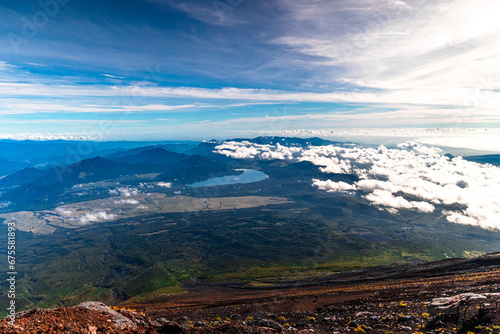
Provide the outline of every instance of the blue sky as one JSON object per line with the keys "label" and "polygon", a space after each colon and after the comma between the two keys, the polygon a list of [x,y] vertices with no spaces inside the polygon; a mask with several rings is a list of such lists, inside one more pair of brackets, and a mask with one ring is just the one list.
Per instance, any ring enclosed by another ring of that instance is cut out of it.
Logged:
{"label": "blue sky", "polygon": [[496,0],[460,1],[393,0],[313,1],[291,0],[262,1],[258,0],[127,0],[121,1],[65,0],[19,1],[0,4],[0,138],[35,135],[48,136],[56,134],[104,139],[204,139],[251,135],[263,131],[276,134],[303,129],[314,130],[336,130],[358,128],[499,128],[500,47],[497,41],[500,31],[500,3]]}

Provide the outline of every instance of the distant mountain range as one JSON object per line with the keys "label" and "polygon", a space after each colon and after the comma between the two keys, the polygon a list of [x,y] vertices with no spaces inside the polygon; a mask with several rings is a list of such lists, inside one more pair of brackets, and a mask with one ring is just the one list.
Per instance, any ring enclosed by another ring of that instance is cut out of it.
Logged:
{"label": "distant mountain range", "polygon": [[154,148],[150,149],[136,149],[126,152],[120,153],[121,157],[116,155],[117,153],[106,156],[106,158],[131,164],[171,164],[178,163],[189,158],[189,156],[185,154],[181,154],[167,151],[161,148]]}
{"label": "distant mountain range", "polygon": [[5,192],[0,195],[0,200],[8,201],[13,203],[13,208],[20,208],[20,206],[33,205],[37,208],[42,204],[50,206],[65,190],[77,184],[82,184],[107,180],[114,180],[123,176],[153,173],[159,174],[155,181],[170,181],[177,179],[187,184],[207,179],[213,176],[228,175],[235,172],[227,163],[227,158],[219,155],[220,161],[215,160],[210,152],[205,152],[212,157],[171,152],[159,147],[143,147],[124,151],[115,152],[105,157],[99,156],[82,160],[71,165],[53,167],[46,170],[29,167],[8,176],[0,180],[0,188],[4,188]]}
{"label": "distant mountain range", "polygon": [[47,171],[30,167],[29,167],[0,179],[0,188],[4,188],[23,185],[28,184],[40,178],[47,173]]}
{"label": "distant mountain range", "polygon": [[[46,165],[42,168],[26,167],[0,179],[0,189],[4,189],[0,196],[0,201],[7,201],[13,203],[10,210],[33,204],[37,209],[40,205],[49,207],[54,204],[59,196],[74,185],[115,179],[126,176],[154,173],[159,175],[153,180],[159,182],[170,182],[175,179],[184,184],[206,180],[211,177],[235,174],[234,166],[257,168],[272,177],[266,182],[274,187],[268,189],[281,189],[291,182],[295,183],[289,191],[311,192],[310,187],[297,187],[297,180],[307,183],[313,178],[328,178],[335,181],[343,181],[350,184],[358,180],[354,175],[325,175],[314,164],[307,162],[293,163],[281,161],[253,161],[249,167],[249,161],[234,159],[215,153],[214,148],[222,142],[215,140],[200,143],[184,142],[161,143],[136,147],[142,143],[117,142],[93,144],[101,150],[87,154],[89,157],[68,165],[60,164],[54,166]],[[60,156],[55,157],[54,153],[84,145],[80,142],[68,142],[58,141],[41,143],[37,142],[16,143],[0,141],[0,145],[26,150],[27,154],[34,154],[31,158],[46,163],[67,160]],[[278,143],[283,146],[294,146],[301,147],[331,145],[353,145],[349,143],[340,143],[317,138],[294,138],[271,136],[250,139],[238,138],[231,140],[239,142],[246,141],[257,144],[270,145]],[[465,156],[465,159],[482,163],[500,164],[500,155]],[[4,171],[21,167],[27,163],[5,161],[2,166]],[[11,152],[5,156],[20,158],[19,152]],[[107,153],[100,156],[93,156],[99,153]],[[275,190],[268,190],[269,194]]]}
{"label": "distant mountain range", "polygon": [[470,161],[481,163],[484,164],[488,163],[496,166],[500,166],[500,154],[493,154],[489,155],[485,155],[467,156],[463,158]]}
{"label": "distant mountain range", "polygon": [[65,141],[61,140],[39,141],[29,141],[0,140],[0,177],[8,175],[27,167],[33,167],[38,168],[43,166],[46,168],[56,165],[68,165],[82,160],[100,156],[105,157],[115,153],[118,158],[121,153],[138,148],[137,153],[147,148],[162,148],[168,151],[178,153],[182,153],[196,146],[200,142],[184,141],[151,142],[116,141],[112,142],[88,141]]}
{"label": "distant mountain range", "polygon": [[11,174],[30,165],[28,162],[24,161],[12,161],[4,159],[0,159],[0,177]]}

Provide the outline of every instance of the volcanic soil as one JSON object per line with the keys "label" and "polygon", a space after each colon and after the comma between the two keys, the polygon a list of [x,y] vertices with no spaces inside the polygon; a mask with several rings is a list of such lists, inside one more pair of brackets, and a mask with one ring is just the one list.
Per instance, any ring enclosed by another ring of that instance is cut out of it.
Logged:
{"label": "volcanic soil", "polygon": [[204,284],[193,280],[185,285],[189,293],[163,296],[151,300],[126,304],[112,309],[100,303],[92,302],[73,307],[48,310],[37,309],[18,313],[14,325],[10,325],[7,318],[0,322],[0,333],[218,333],[276,333],[280,332],[323,333],[500,333],[500,314],[497,301],[500,297],[500,254],[496,253],[473,259],[450,259],[425,264],[403,265],[373,268],[368,270],[348,272],[301,280],[282,282],[263,282],[257,285],[234,283]]}

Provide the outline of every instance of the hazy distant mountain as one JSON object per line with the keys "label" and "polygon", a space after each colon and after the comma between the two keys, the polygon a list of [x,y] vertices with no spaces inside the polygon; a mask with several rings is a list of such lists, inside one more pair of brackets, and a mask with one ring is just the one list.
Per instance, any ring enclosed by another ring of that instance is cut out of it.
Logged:
{"label": "hazy distant mountain", "polygon": [[[199,142],[185,141],[170,141],[150,142],[118,141],[110,142],[88,141],[70,141],[60,140],[32,141],[0,140],[0,176],[12,173],[26,167],[53,163],[68,165],[84,159],[88,159],[98,156],[106,156],[121,151],[125,151],[139,148],[138,152],[148,148],[162,148],[172,152],[181,153],[195,146]],[[12,169],[8,164],[18,164],[21,163],[20,168],[15,165]]]}
{"label": "hazy distant mountain", "polygon": [[232,164],[227,163],[227,158],[223,157],[220,160],[198,155],[192,155],[176,164],[171,165],[164,173],[157,177],[157,180],[162,181],[170,181],[173,179],[179,179],[186,183],[190,183],[205,180],[209,178],[223,176],[236,173],[232,167]]}
{"label": "hazy distant mountain", "polygon": [[486,164],[485,163],[493,164],[492,165],[500,166],[500,154],[493,154],[489,155],[485,155],[469,156],[463,158],[470,161]]}
{"label": "hazy distant mountain", "polygon": [[[170,164],[179,162],[188,158],[189,156],[182,154],[167,151],[161,148],[153,148],[144,150],[136,149],[128,152],[137,151],[137,154],[125,155],[121,157],[115,157],[119,154],[110,155],[107,158],[122,162],[134,164],[138,163],[151,164]],[[125,154],[126,152],[121,153]]]}
{"label": "hazy distant mountain", "polygon": [[31,167],[29,167],[15,173],[7,176],[0,180],[0,188],[16,186],[27,184],[36,180],[46,174],[48,172],[45,170],[38,169]]}
{"label": "hazy distant mountain", "polygon": [[30,165],[26,162],[20,161],[13,161],[2,159],[0,159],[0,177],[14,173],[28,166]]}
{"label": "hazy distant mountain", "polygon": [[75,185],[103,181],[115,181],[122,177],[128,176],[135,177],[140,182],[137,175],[152,173],[160,174],[156,179],[147,181],[163,181],[170,182],[176,179],[186,184],[205,180],[212,177],[232,174],[236,173],[226,161],[231,158],[218,155],[219,160],[198,155],[189,155],[170,152],[160,148],[145,147],[109,155],[115,159],[104,158],[100,156],[82,160],[68,166],[61,166],[44,170],[32,168],[28,168],[6,177],[0,181],[0,188],[16,187],[2,194],[0,200],[12,202],[11,209],[18,209],[28,205],[36,205],[32,209],[44,206],[51,207],[60,195]]}
{"label": "hazy distant mountain", "polygon": [[72,184],[92,182],[119,177],[123,175],[138,173],[142,171],[140,167],[99,157],[88,159],[86,159],[66,167],[58,168],[54,168],[50,170],[42,177],[32,182],[39,185],[44,185],[61,183],[74,185]]}
{"label": "hazy distant mountain", "polygon": [[119,150],[107,155],[103,155],[104,158],[115,160],[119,160],[125,157],[136,155],[146,150],[154,149],[156,147],[154,146],[146,146],[144,147],[140,147],[128,150]]}
{"label": "hazy distant mountain", "polygon": [[8,200],[13,202],[12,208],[19,210],[30,210],[45,209],[46,204],[56,200],[58,195],[63,192],[67,187],[63,184],[52,184],[42,185],[30,183],[17,187],[2,195],[1,199]]}
{"label": "hazy distant mountain", "polygon": [[190,149],[185,152],[185,154],[192,155],[202,155],[206,156],[217,155],[219,154],[213,153],[213,151],[217,145],[221,145],[219,141],[212,140],[214,141],[203,142]]}
{"label": "hazy distant mountain", "polygon": [[308,161],[292,163],[281,160],[272,160],[261,162],[260,165],[265,173],[285,183],[292,182],[297,182],[297,180],[308,182],[314,178],[318,178],[322,179],[326,178],[336,181],[334,182],[342,181],[351,184],[359,179],[357,176],[348,174],[337,174],[321,172],[316,165]]}
{"label": "hazy distant mountain", "polygon": [[[118,178],[123,175],[128,175],[143,172],[147,172],[147,167],[140,165],[133,165],[107,159],[100,157],[86,159],[72,165],[52,168],[45,171],[34,169],[27,169],[6,178],[10,185],[17,183],[19,186],[3,194],[1,198],[12,202],[14,207],[25,204],[44,203],[49,206],[53,200],[65,190],[77,184],[85,183]],[[23,183],[22,177],[28,177]]]}
{"label": "hazy distant mountain", "polygon": [[200,143],[198,142],[178,142],[180,143],[165,144],[161,144],[156,146],[156,147],[161,148],[165,149],[164,150],[176,153],[184,153],[190,149],[198,145]]}

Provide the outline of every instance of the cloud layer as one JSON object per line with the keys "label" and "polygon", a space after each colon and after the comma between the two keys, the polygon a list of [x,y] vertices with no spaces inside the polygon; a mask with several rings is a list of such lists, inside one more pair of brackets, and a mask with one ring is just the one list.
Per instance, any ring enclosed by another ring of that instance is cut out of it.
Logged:
{"label": "cloud layer", "polygon": [[274,145],[261,145],[245,142],[226,142],[216,147],[216,152],[233,158],[282,159],[296,161],[309,161],[318,166],[322,172],[329,173],[356,174],[360,180],[352,184],[327,180],[312,179],[312,185],[324,191],[358,195],[372,203],[395,213],[400,209],[409,209],[427,213],[438,210],[451,223],[472,225],[488,229],[500,229],[500,199],[497,194],[500,187],[500,168],[493,166],[466,161],[460,157],[450,158],[442,154],[442,150],[410,141],[391,149],[381,146],[377,148],[367,148],[354,146],[312,146],[307,148],[289,147],[278,144]]}

